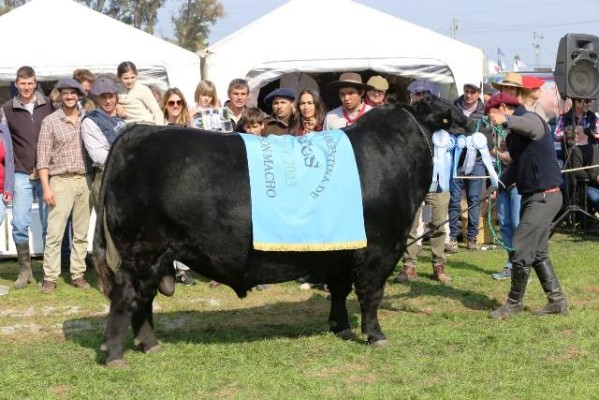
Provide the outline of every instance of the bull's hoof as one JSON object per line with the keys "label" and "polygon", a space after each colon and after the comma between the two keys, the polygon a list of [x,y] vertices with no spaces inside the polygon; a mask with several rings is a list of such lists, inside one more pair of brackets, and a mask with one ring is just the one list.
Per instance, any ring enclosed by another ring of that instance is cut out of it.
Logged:
{"label": "bull's hoof", "polygon": [[108,351],[108,347],[106,343],[102,343],[100,347],[100,350],[104,352],[107,352]]}
{"label": "bull's hoof", "polygon": [[388,346],[388,342],[386,339],[382,339],[380,340],[370,341],[369,343],[371,347],[376,348],[382,348]]}
{"label": "bull's hoof", "polygon": [[106,363],[106,366],[110,368],[123,368],[127,366],[127,364],[124,359],[116,359],[118,360],[113,360],[109,362]]}
{"label": "bull's hoof", "polygon": [[144,348],[145,353],[156,353],[161,351],[162,350],[159,344],[154,346],[147,349]]}
{"label": "bull's hoof", "polygon": [[352,340],[356,339],[356,335],[354,333],[351,329],[345,329],[345,330],[338,332],[335,333],[336,336],[343,340]]}

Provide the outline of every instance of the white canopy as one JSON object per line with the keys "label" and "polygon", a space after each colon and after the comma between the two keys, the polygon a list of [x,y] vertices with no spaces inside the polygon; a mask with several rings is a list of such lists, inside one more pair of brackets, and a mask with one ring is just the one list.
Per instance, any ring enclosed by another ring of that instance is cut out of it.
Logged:
{"label": "white canopy", "polygon": [[453,84],[460,94],[465,82],[481,82],[483,73],[483,54],[481,50],[350,0],[292,0],[219,41],[205,50],[206,63],[203,78],[212,80],[216,85],[219,97],[225,98],[228,85],[231,79],[247,77],[252,91],[288,73],[297,72],[334,72],[371,70],[411,78],[426,78],[440,83]]}
{"label": "white canopy", "polygon": [[0,30],[2,57],[0,65],[0,85],[6,86],[15,79],[16,70],[21,66],[28,65],[35,69],[38,81],[56,80],[62,77],[71,77],[74,69],[85,68],[95,73],[116,73],[116,66],[124,61],[131,61],[136,65],[145,83],[160,82],[164,90],[166,85],[180,88],[191,103],[196,86],[200,79],[200,59],[196,54],[91,9],[72,0],[34,0],[0,17]]}

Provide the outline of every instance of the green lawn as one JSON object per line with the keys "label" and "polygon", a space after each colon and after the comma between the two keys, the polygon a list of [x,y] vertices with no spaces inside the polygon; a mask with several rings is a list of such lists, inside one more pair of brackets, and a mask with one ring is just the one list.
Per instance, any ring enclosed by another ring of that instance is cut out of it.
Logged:
{"label": "green lawn", "polygon": [[[156,297],[156,329],[164,351],[153,354],[139,353],[128,336],[125,357],[129,366],[122,370],[103,367],[104,354],[99,350],[108,303],[96,289],[81,291],[61,282],[53,295],[42,295],[36,286],[20,291],[11,289],[18,270],[14,261],[0,261],[0,284],[11,288],[8,295],[0,297],[0,399],[289,399],[407,399],[580,399],[599,398],[599,344],[597,332],[599,316],[599,239],[591,237],[584,241],[557,234],[550,247],[555,268],[571,305],[571,316],[534,317],[528,310],[543,306],[546,300],[536,277],[531,281],[525,299],[527,311],[504,321],[489,320],[487,313],[505,300],[510,282],[491,280],[490,274],[502,268],[506,257],[500,249],[475,252],[463,250],[449,258],[449,271],[454,280],[450,286],[442,286],[431,280],[430,251],[423,251],[417,280],[407,285],[388,284],[379,314],[382,326],[390,342],[388,347],[374,350],[360,341],[343,342],[327,332],[328,301],[323,291],[300,291],[294,282],[269,287],[265,292],[254,291],[241,301],[226,286],[211,290],[204,282],[194,287],[178,287],[174,298]],[[353,294],[348,302],[355,333],[359,334],[359,307]],[[41,276],[41,262],[35,261],[36,278]]]}

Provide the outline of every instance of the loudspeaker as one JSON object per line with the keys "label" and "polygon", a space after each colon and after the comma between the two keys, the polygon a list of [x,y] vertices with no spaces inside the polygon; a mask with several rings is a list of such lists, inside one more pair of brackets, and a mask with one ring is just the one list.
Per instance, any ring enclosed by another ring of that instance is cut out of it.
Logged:
{"label": "loudspeaker", "polygon": [[599,37],[593,35],[569,33],[562,38],[559,43],[554,74],[557,87],[562,98],[599,99]]}

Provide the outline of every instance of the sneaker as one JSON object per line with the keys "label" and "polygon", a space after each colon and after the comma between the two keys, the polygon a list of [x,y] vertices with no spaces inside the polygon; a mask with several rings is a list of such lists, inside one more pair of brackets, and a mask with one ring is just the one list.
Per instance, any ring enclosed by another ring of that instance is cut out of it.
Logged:
{"label": "sneaker", "polygon": [[476,240],[469,240],[467,243],[467,249],[471,251],[475,251],[479,250],[478,243],[477,245]]}
{"label": "sneaker", "polygon": [[260,284],[256,286],[256,289],[259,291],[263,291],[267,289],[268,287],[268,285],[266,284]]}
{"label": "sneaker", "polygon": [[56,287],[56,283],[51,281],[44,280],[42,283],[42,285],[41,292],[44,294],[49,294],[55,291]]}
{"label": "sneaker", "polygon": [[511,279],[511,268],[506,267],[500,272],[494,273],[492,274],[492,278],[496,280],[500,280]]}
{"label": "sneaker", "polygon": [[182,273],[178,273],[176,276],[176,280],[178,284],[187,286],[191,286],[196,285],[196,281],[187,270]]}
{"label": "sneaker", "polygon": [[446,243],[445,246],[445,252],[447,253],[454,254],[458,252],[458,244],[457,240],[453,239],[449,241],[451,242]]}
{"label": "sneaker", "polygon": [[75,279],[72,282],[72,286],[77,287],[75,288],[87,289],[91,288],[90,284],[82,277]]}
{"label": "sneaker", "polygon": [[312,284],[307,282],[306,282],[299,284],[299,289],[303,291],[306,291],[312,289]]}

